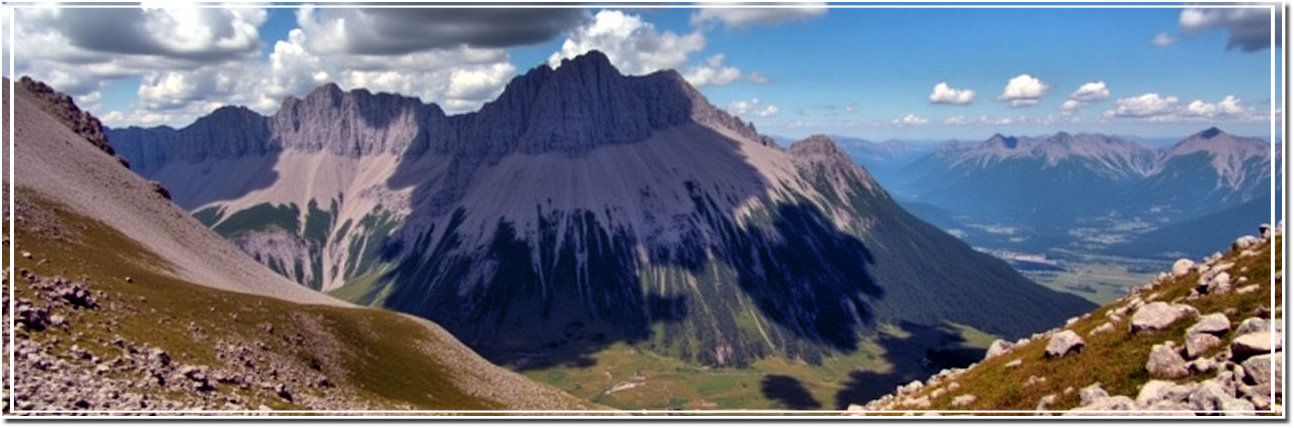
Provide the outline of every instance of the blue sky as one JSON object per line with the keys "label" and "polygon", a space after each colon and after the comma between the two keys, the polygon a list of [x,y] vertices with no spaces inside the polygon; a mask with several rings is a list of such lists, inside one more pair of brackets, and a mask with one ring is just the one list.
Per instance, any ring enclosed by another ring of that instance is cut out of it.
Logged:
{"label": "blue sky", "polygon": [[[793,137],[825,132],[874,139],[983,139],[994,133],[1029,135],[1067,131],[1165,137],[1184,136],[1213,125],[1234,133],[1267,136],[1272,53],[1265,31],[1266,9],[1100,8],[825,8],[806,3],[800,9],[636,8],[557,11],[535,19],[477,14],[438,21],[436,9],[423,16],[373,15],[346,9],[207,10],[195,17],[182,10],[121,13],[119,20],[208,26],[216,37],[171,44],[156,41],[187,37],[170,33],[140,36],[135,45],[104,46],[74,27],[78,17],[64,11],[17,11],[19,39],[46,40],[69,47],[18,46],[15,55],[19,74],[31,74],[77,96],[78,101],[113,126],[167,124],[180,127],[222,104],[244,104],[269,115],[285,95],[301,96],[322,82],[418,96],[452,111],[470,111],[497,95],[509,79],[531,68],[595,48],[607,52],[617,66],[631,75],[676,67],[716,104],[756,123],[761,132]],[[468,33],[440,29],[468,20],[487,28]],[[943,97],[932,99],[932,90],[941,82],[948,85]],[[83,65],[100,53],[102,64]]]}

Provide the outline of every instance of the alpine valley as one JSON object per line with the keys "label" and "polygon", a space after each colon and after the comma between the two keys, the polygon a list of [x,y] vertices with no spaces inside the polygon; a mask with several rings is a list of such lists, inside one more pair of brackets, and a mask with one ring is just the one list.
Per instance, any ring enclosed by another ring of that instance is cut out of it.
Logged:
{"label": "alpine valley", "polygon": [[[106,131],[113,146],[138,174],[161,183],[180,207],[271,269],[303,285],[355,303],[391,309],[431,319],[486,358],[590,400],[622,408],[758,407],[742,397],[754,396],[790,408],[839,407],[877,397],[895,385],[954,364],[944,356],[969,338],[1021,338],[1095,307],[1089,301],[1030,282],[1001,260],[977,250],[909,213],[828,137],[816,135],[782,148],[743,121],[713,106],[672,69],[641,76],[623,76],[600,52],[592,51],[554,67],[540,66],[512,80],[500,96],[476,112],[453,115],[409,97],[322,85],[303,99],[289,98],[269,118],[240,107],[223,107],[183,128],[125,128]],[[651,373],[630,366],[651,359]],[[664,386],[666,398],[647,396]]]}

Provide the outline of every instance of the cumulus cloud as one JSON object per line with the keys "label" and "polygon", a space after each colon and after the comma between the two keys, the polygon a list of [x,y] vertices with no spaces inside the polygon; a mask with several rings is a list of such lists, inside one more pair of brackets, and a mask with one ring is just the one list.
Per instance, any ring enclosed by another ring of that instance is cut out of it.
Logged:
{"label": "cumulus cloud", "polygon": [[917,126],[929,123],[929,119],[922,118],[910,113],[902,117],[891,120],[891,124],[902,127],[909,126]]}
{"label": "cumulus cloud", "polygon": [[1136,118],[1161,122],[1202,120],[1215,121],[1223,119],[1231,121],[1261,121],[1269,119],[1263,114],[1256,114],[1255,110],[1236,95],[1227,95],[1217,102],[1212,102],[1196,99],[1182,106],[1177,96],[1162,96],[1156,93],[1149,93],[1134,97],[1119,99],[1116,103],[1115,109],[1105,112],[1106,117]]}
{"label": "cumulus cloud", "polygon": [[1232,117],[1243,116],[1252,114],[1252,109],[1245,104],[1242,100],[1233,95],[1226,95],[1223,99],[1216,103],[1211,103],[1200,100],[1194,100],[1187,105],[1182,112],[1183,115],[1190,116],[1210,118],[1219,117]]}
{"label": "cumulus cloud", "polygon": [[735,29],[747,28],[753,25],[775,25],[793,21],[804,21],[813,19],[826,14],[827,10],[824,3],[794,3],[792,8],[788,4],[766,3],[760,3],[761,7],[714,7],[722,4],[708,3],[701,10],[692,14],[689,20],[693,26],[700,26],[714,22],[722,23],[726,28]]}
{"label": "cumulus cloud", "polygon": [[1104,81],[1095,81],[1093,82],[1087,82],[1081,85],[1075,90],[1061,106],[1062,112],[1071,113],[1089,104],[1110,98],[1110,91]]}
{"label": "cumulus cloud", "polygon": [[1014,107],[1037,105],[1041,97],[1045,95],[1050,88],[1047,84],[1036,78],[1027,74],[1022,74],[1010,79],[1007,83],[1002,93],[997,99],[1009,102]]}
{"label": "cumulus cloud", "polygon": [[1106,116],[1143,118],[1172,115],[1177,111],[1179,99],[1174,96],[1162,96],[1157,93],[1147,93],[1139,96],[1123,98],[1116,100],[1114,109],[1107,111]]}
{"label": "cumulus cloud", "polygon": [[933,104],[968,105],[974,100],[976,93],[974,90],[953,88],[945,82],[940,82],[934,86],[929,97],[929,102]]}
{"label": "cumulus cloud", "polygon": [[[1272,8],[1268,6],[1256,6],[1254,7],[1208,8],[1186,8],[1180,14],[1179,23],[1183,31],[1188,34],[1196,34],[1209,30],[1217,29],[1226,31],[1229,37],[1226,49],[1238,49],[1244,52],[1251,52],[1272,47]],[[1281,23],[1278,15],[1277,20],[1278,29]],[[1275,38],[1279,43],[1279,34]]]}
{"label": "cumulus cloud", "polygon": [[587,19],[583,10],[568,8],[324,8],[319,10],[306,6],[298,16],[298,23],[311,41],[310,49],[316,52],[377,55],[403,55],[426,50],[456,48],[464,45],[481,48],[500,48],[546,42],[577,26]]}
{"label": "cumulus cloud", "polygon": [[1104,81],[1095,81],[1093,82],[1087,82],[1081,85],[1075,92],[1070,95],[1070,99],[1086,102],[1098,101],[1109,98],[1110,92]]}
{"label": "cumulus cloud", "polygon": [[688,82],[695,86],[722,86],[730,84],[742,78],[743,74],[738,68],[724,65],[725,55],[721,53],[710,57],[702,64],[688,68],[682,74]]}
{"label": "cumulus cloud", "polygon": [[1172,37],[1165,32],[1161,31],[1156,34],[1151,40],[1150,43],[1157,46],[1169,46],[1176,43],[1177,39]]}
{"label": "cumulus cloud", "polygon": [[668,31],[658,31],[652,23],[644,21],[641,17],[615,10],[603,10],[594,15],[592,20],[570,32],[559,50],[549,57],[548,64],[554,68],[560,65],[561,59],[573,58],[591,50],[601,50],[622,73],[640,75],[663,69],[674,69],[684,64],[690,55],[703,49],[707,40],[700,30],[683,35]]}
{"label": "cumulus cloud", "polygon": [[266,11],[258,8],[232,8],[222,9],[189,7],[100,9],[42,7],[12,9],[15,39],[24,41],[13,45],[15,72],[38,78],[74,96],[83,96],[103,88],[105,81],[162,70],[191,70],[211,64],[249,60],[255,57],[261,47],[258,28],[266,19]]}
{"label": "cumulus cloud", "polygon": [[976,120],[962,116],[953,116],[944,120],[943,124],[950,125],[966,125],[970,124],[975,123]]}
{"label": "cumulus cloud", "polygon": [[729,103],[726,109],[729,113],[739,116],[753,116],[762,118],[766,118],[774,116],[780,113],[780,108],[775,105],[769,104],[762,101],[757,98],[753,98],[749,100],[740,100]]}

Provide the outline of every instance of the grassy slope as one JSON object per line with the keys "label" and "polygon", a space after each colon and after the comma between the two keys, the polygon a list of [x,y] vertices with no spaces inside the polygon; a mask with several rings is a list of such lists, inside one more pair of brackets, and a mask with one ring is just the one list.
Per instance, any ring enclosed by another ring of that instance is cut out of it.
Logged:
{"label": "grassy slope", "polygon": [[[916,361],[908,356],[891,356],[877,340],[865,340],[856,352],[823,358],[822,363],[815,365],[796,360],[778,357],[759,359],[746,368],[716,368],[704,367],[652,351],[643,346],[616,344],[591,355],[592,364],[551,367],[529,370],[523,373],[532,379],[553,385],[575,396],[600,404],[622,409],[685,410],[742,409],[795,409],[791,403],[770,396],[783,396],[787,394],[766,392],[764,384],[772,377],[792,378],[802,386],[807,395],[799,401],[803,410],[828,410],[837,408],[838,394],[849,386],[849,380],[858,372],[881,376],[894,374],[897,364],[908,365]],[[963,347],[986,349],[995,337],[965,326],[953,325],[948,328],[961,337]],[[885,337],[909,340],[910,334],[895,326],[887,325],[879,333]],[[940,346],[939,342],[932,340],[927,343],[903,343],[919,352]],[[626,389],[610,392],[614,388],[632,386]]]}
{"label": "grassy slope", "polygon": [[[32,252],[33,259],[17,258],[16,270],[25,268],[41,276],[59,275],[70,278],[85,278],[93,288],[107,293],[106,311],[87,312],[79,316],[104,318],[88,320],[71,319],[76,325],[95,325],[75,342],[96,352],[109,350],[95,348],[96,339],[117,336],[166,349],[181,363],[204,364],[218,369],[225,364],[214,356],[213,343],[221,337],[269,340],[261,325],[275,325],[274,335],[320,335],[320,331],[308,331],[296,320],[302,316],[320,320],[328,335],[339,340],[341,352],[331,355],[311,355],[311,350],[294,356],[304,365],[316,360],[341,361],[345,377],[334,381],[355,393],[356,402],[369,402],[374,409],[431,409],[490,410],[507,408],[502,402],[482,398],[470,383],[458,381],[469,378],[456,363],[454,350],[462,348],[447,335],[436,335],[416,321],[393,312],[370,309],[329,307],[297,304],[276,299],[218,290],[178,280],[160,272],[166,269],[161,261],[134,241],[101,224],[45,200],[38,204],[48,210],[68,233],[61,237],[40,236],[20,227],[17,232],[15,250]],[[535,399],[549,399],[554,407],[564,409],[589,409],[595,406],[556,393]],[[271,395],[248,402],[252,408],[261,403],[282,410],[296,407]],[[200,342],[185,332],[194,324],[212,338]],[[18,296],[34,297],[34,291],[23,281],[16,282]],[[74,342],[65,337],[58,346],[69,346]],[[62,333],[54,332],[41,339],[47,341]]]}
{"label": "grassy slope", "polygon": [[[1088,332],[1107,321],[1106,313],[1127,302],[1126,297],[1106,305],[1067,328],[1083,336],[1086,343],[1083,353],[1056,360],[1048,360],[1043,357],[1047,339],[1036,340],[1005,354],[984,361],[954,380],[962,385],[958,391],[931,400],[930,409],[906,409],[919,411],[955,409],[949,404],[953,396],[971,393],[978,398],[971,406],[957,410],[1034,410],[1042,396],[1056,393],[1060,400],[1051,409],[1070,409],[1079,405],[1077,390],[1098,381],[1112,395],[1136,396],[1141,385],[1151,379],[1143,367],[1152,345],[1171,340],[1181,344],[1185,330],[1196,321],[1186,318],[1162,332],[1135,335],[1128,333],[1131,312],[1118,323],[1112,332],[1089,337]],[[1258,283],[1258,291],[1245,294],[1232,293],[1207,296],[1186,303],[1198,308],[1202,315],[1236,308],[1236,315],[1229,316],[1233,329],[1257,309],[1269,307],[1272,297],[1279,303],[1282,298],[1281,287],[1271,288],[1271,251],[1276,250],[1277,272],[1281,269],[1280,236],[1271,244],[1264,244],[1257,256],[1241,257],[1238,251],[1228,252],[1219,263],[1234,262],[1235,266],[1228,270],[1232,278],[1244,276],[1250,279],[1233,287]],[[1166,280],[1155,288],[1135,293],[1146,301],[1182,302],[1196,283],[1199,275],[1193,271],[1184,277]],[[928,396],[930,392],[952,381],[942,381],[925,387],[917,396]],[[1029,376],[1047,377],[1045,384],[1023,387]],[[1212,378],[1212,373],[1177,380],[1181,383]],[[1023,359],[1023,366],[1013,369],[1004,368],[1004,364],[1016,359]],[[1206,353],[1210,358],[1226,348],[1219,346]],[[1277,305],[1273,317],[1280,318],[1281,314]],[[1075,388],[1070,394],[1062,394],[1067,387]]]}

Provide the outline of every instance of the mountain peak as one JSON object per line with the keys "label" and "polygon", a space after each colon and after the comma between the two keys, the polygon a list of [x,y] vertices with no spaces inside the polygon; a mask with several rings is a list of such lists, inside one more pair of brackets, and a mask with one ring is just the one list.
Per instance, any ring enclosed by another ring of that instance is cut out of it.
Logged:
{"label": "mountain peak", "polygon": [[1218,127],[1211,127],[1197,134],[1201,137],[1207,139],[1211,139],[1220,135],[1225,135],[1225,132],[1221,131]]}
{"label": "mountain peak", "polygon": [[578,70],[597,69],[608,69],[613,70],[618,74],[620,73],[604,53],[598,50],[591,50],[587,52],[571,58],[564,58],[557,69],[574,69]]}
{"label": "mountain peak", "polygon": [[840,155],[844,154],[836,143],[828,136],[821,134],[814,134],[807,138],[792,144],[789,150],[791,153],[799,155],[805,154]]}

